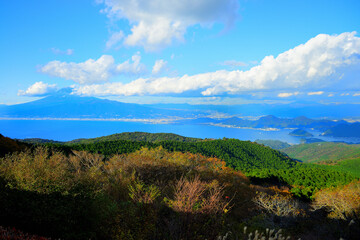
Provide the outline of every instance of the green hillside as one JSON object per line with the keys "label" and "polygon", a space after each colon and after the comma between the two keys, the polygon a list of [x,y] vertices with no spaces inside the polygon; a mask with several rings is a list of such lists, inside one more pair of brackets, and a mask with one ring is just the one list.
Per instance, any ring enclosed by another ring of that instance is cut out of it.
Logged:
{"label": "green hillside", "polygon": [[132,152],[138,150],[142,147],[154,148],[160,146],[170,151],[177,151],[194,153],[199,153],[208,157],[217,157],[225,161],[228,164],[226,165],[238,170],[247,171],[251,169],[270,168],[275,169],[285,169],[293,166],[297,163],[280,152],[256,143],[248,141],[242,141],[235,139],[228,139],[224,140],[213,140],[193,142],[169,141],[154,142],[140,141],[117,140],[115,141],[99,141],[91,143],[75,143],[64,146],[57,144],[48,144],[48,146],[52,146],[58,148],[63,148],[63,150],[68,151],[68,148],[88,151],[94,153],[99,153],[108,156],[115,154],[120,154]]}
{"label": "green hillside", "polygon": [[340,171],[348,172],[353,175],[359,178],[360,178],[360,158],[356,158],[358,159],[353,159],[345,160],[338,162],[335,166],[334,164],[334,168]]}
{"label": "green hillside", "polygon": [[325,161],[329,163],[336,163],[334,162],[350,159],[360,158],[360,144],[331,143],[333,142],[317,142],[319,143],[301,144],[292,146],[288,148],[280,150],[285,153],[290,157],[305,162],[313,162],[313,163]]}
{"label": "green hillside", "polygon": [[155,142],[166,141],[170,140],[171,141],[190,142],[194,142],[202,140],[203,139],[196,138],[184,137],[176,134],[168,133],[156,133],[136,132],[125,132],[121,133],[111,135],[96,138],[86,139],[78,139],[71,141],[67,142],[71,144],[74,143],[79,143],[83,144],[99,142],[110,141],[120,140],[137,141]]}

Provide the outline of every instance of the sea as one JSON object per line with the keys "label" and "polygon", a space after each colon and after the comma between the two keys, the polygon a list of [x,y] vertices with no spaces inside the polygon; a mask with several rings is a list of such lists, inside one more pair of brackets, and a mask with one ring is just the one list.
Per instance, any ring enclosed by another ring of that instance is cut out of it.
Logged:
{"label": "sea", "polygon": [[[125,132],[131,132],[168,133],[173,133],[188,137],[221,139],[224,138],[232,138],[244,140],[254,141],[258,139],[267,139],[278,140],[292,144],[300,144],[301,138],[288,135],[293,129],[282,129],[276,130],[232,128],[208,125],[165,124],[157,124],[137,122],[108,121],[104,120],[99,121],[81,120],[0,120],[0,134],[7,137],[19,139],[32,138],[36,138],[49,139],[59,141],[68,141],[81,138],[92,138]],[[360,139],[338,138],[319,136],[320,132],[309,130],[315,137],[327,141],[341,141],[351,143],[360,143]]]}

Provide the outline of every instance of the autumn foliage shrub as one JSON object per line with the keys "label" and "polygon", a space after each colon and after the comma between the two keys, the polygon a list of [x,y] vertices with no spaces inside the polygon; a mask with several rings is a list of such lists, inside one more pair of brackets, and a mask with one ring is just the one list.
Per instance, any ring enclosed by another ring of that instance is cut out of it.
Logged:
{"label": "autumn foliage shrub", "polygon": [[225,225],[225,221],[228,216],[239,218],[245,217],[248,210],[245,202],[249,202],[253,194],[248,180],[242,173],[229,168],[220,159],[205,157],[199,154],[175,152],[170,152],[160,147],[151,149],[144,148],[132,153],[105,157],[100,154],[78,151],[74,151],[68,155],[41,146],[33,150],[9,155],[0,160],[1,191],[6,194],[0,195],[0,224],[6,223],[6,219],[26,230],[32,229],[42,235],[67,239],[87,239],[91,238],[118,239],[213,239]]}
{"label": "autumn foliage shrub", "polygon": [[346,220],[347,219],[360,219],[360,182],[357,181],[340,188],[335,188],[325,189],[317,192],[315,196],[315,200],[312,205],[314,209],[325,208],[329,213],[329,217],[333,218]]}
{"label": "autumn foliage shrub", "polygon": [[279,217],[293,217],[301,215],[304,211],[301,209],[300,202],[297,200],[293,199],[291,195],[287,194],[286,195],[278,193],[272,194],[268,194],[264,192],[258,192],[256,196],[256,197],[253,198],[253,202],[261,209],[268,213],[272,214]]}
{"label": "autumn foliage shrub", "polygon": [[24,152],[16,153],[8,156],[1,161],[0,168],[1,175],[7,180],[9,186],[23,190],[34,191],[39,193],[64,192],[69,190],[71,184],[69,172],[67,170],[66,156],[58,152],[50,152],[46,147],[39,147],[32,153],[28,150]]}

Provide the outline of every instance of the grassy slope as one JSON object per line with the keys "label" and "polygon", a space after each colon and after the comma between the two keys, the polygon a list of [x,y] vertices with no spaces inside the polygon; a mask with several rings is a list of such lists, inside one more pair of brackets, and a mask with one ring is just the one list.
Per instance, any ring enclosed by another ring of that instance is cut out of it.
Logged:
{"label": "grassy slope", "polygon": [[78,143],[85,144],[98,142],[111,141],[120,140],[139,141],[156,142],[170,140],[184,142],[194,142],[202,140],[198,138],[196,138],[184,137],[176,134],[168,133],[157,133],[135,132],[122,132],[124,133],[115,134],[96,138],[86,139],[77,139],[69,142],[67,142],[71,144],[74,143]]}
{"label": "grassy slope", "polygon": [[281,150],[282,152],[286,153],[289,157],[300,160],[304,162],[315,163],[325,161],[335,162],[345,160],[351,159],[360,158],[360,144],[355,144],[351,145],[343,143],[320,142],[322,143],[315,143],[295,145]]}

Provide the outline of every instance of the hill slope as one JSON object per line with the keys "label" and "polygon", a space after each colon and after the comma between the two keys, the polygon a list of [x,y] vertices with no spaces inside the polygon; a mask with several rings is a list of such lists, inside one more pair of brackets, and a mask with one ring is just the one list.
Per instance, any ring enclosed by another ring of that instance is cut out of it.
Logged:
{"label": "hill slope", "polygon": [[228,139],[224,140],[194,141],[189,142],[173,141],[163,141],[157,142],[135,141],[120,140],[110,141],[100,141],[86,144],[82,143],[77,143],[67,144],[67,146],[53,145],[66,150],[66,148],[71,148],[77,150],[82,150],[104,154],[108,156],[115,154],[119,154],[132,152],[138,150],[142,147],[147,147],[152,148],[160,146],[170,151],[175,151],[188,152],[196,154],[199,153],[208,157],[216,157],[225,161],[227,165],[237,170],[247,171],[253,169],[267,168],[276,169],[285,169],[296,165],[295,161],[289,158],[278,151],[262,145],[248,141],[242,141],[235,139]]}
{"label": "hill slope", "polygon": [[303,144],[291,146],[291,147],[280,150],[289,156],[289,157],[300,160],[304,162],[314,162],[329,161],[334,162],[349,159],[360,158],[360,144],[331,143],[333,142],[319,142],[317,143]]}
{"label": "hill slope", "polygon": [[0,157],[4,157],[6,154],[16,152],[25,150],[29,145],[25,143],[19,142],[10,138],[4,136],[0,134]]}

